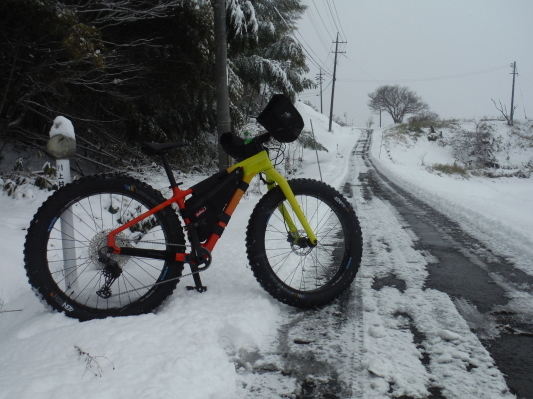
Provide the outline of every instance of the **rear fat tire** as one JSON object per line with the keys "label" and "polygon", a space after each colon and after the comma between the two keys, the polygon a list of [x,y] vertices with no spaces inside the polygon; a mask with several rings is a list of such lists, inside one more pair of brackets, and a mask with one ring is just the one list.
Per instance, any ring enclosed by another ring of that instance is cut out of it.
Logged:
{"label": "rear fat tire", "polygon": [[350,286],[356,275],[359,268],[362,254],[362,236],[358,220],[352,207],[346,199],[336,190],[324,183],[308,179],[297,179],[288,181],[319,242],[315,248],[303,248],[287,242],[288,230],[277,208],[284,200],[294,222],[299,225],[298,221],[279,187],[273,189],[263,196],[254,209],[247,230],[247,253],[251,268],[256,278],[263,288],[279,301],[293,306],[305,308],[320,306],[331,302]]}
{"label": "rear fat tire", "polygon": [[[103,265],[95,259],[95,248],[105,245],[108,231],[165,201],[161,193],[137,179],[120,175],[97,175],[80,179],[59,190],[46,200],[34,216],[27,233],[24,251],[25,268],[30,283],[37,294],[52,308],[74,318],[81,320],[148,313],[156,309],[171,295],[179,280],[153,286],[155,282],[181,277],[184,262],[156,260],[115,255],[124,272],[112,285],[113,295],[135,288],[133,292],[113,297],[107,300],[96,296],[96,290],[101,286]],[[138,246],[151,239],[160,239],[162,243],[156,249],[176,249],[163,243],[182,245],[186,244],[180,222],[171,206],[153,214],[150,226],[135,225],[121,233],[122,246]],[[73,220],[76,251],[75,264],[69,269],[76,269],[76,283],[80,292],[75,294],[65,283],[67,272],[56,265],[64,263],[61,236],[61,216],[70,213],[74,210]],[[144,285],[150,284],[151,288],[139,289]],[[109,209],[103,204],[109,200]]]}

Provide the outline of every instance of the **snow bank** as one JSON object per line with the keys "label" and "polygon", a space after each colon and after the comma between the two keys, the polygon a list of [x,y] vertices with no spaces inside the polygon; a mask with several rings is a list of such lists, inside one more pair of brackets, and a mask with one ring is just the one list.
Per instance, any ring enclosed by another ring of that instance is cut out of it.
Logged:
{"label": "snow bank", "polygon": [[[371,157],[375,166],[383,173],[393,180],[398,182],[417,196],[450,216],[467,231],[486,243],[501,255],[514,259],[518,267],[528,273],[533,275],[533,180],[515,177],[489,178],[470,176],[466,178],[456,174],[437,173],[428,171],[428,167],[437,164],[453,165],[454,161],[450,147],[429,141],[424,136],[415,141],[395,135],[387,135],[388,130],[374,130],[371,151]],[[515,162],[533,159],[533,148],[515,148],[506,148]],[[495,155],[500,159],[508,157],[500,152]]]}
{"label": "snow bank", "polygon": [[[81,398],[142,398],[233,399],[237,396],[237,373],[233,359],[243,352],[255,353],[265,349],[276,336],[278,327],[287,308],[268,295],[257,282],[248,266],[245,245],[245,235],[248,219],[259,198],[255,193],[248,194],[240,204],[213,254],[213,265],[201,275],[209,290],[202,294],[184,289],[188,285],[194,285],[191,276],[182,278],[173,295],[156,314],[91,321],[82,323],[46,309],[33,293],[25,275],[23,263],[23,252],[26,230],[36,210],[49,194],[38,190],[33,200],[16,201],[6,196],[0,196],[0,235],[3,260],[0,264],[0,299],[4,310],[23,310],[0,314],[0,351],[2,358],[0,365],[0,399]],[[320,117],[315,123],[315,135],[330,152],[319,152],[324,181],[337,186],[341,184],[349,153],[359,133],[335,126],[335,135],[326,131],[324,118]],[[305,150],[303,166],[292,177],[319,178],[315,151]],[[65,117],[57,117],[50,132],[51,136],[59,134],[74,138],[73,126]],[[144,177],[156,187],[169,194],[168,182],[163,173]],[[207,176],[186,176],[179,176],[186,186],[191,186]],[[309,129],[309,118],[315,114],[308,106],[298,104]],[[345,145],[347,137],[351,144]]]}

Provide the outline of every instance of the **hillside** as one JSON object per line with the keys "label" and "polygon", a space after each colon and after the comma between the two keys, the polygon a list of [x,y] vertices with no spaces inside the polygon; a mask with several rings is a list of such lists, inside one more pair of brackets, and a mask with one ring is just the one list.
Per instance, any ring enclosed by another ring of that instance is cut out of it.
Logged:
{"label": "hillside", "polygon": [[[401,183],[419,197],[452,216],[469,232],[484,239],[496,250],[516,260],[528,273],[533,274],[533,266],[530,260],[533,254],[533,178],[533,121],[518,121],[512,129],[505,122],[497,121],[476,122],[472,121],[450,121],[434,126],[436,133],[431,135],[429,127],[401,125],[374,131],[372,154],[375,164],[380,170]],[[473,143],[462,144],[460,140],[464,140],[470,132]],[[484,135],[476,142],[476,125]]]}

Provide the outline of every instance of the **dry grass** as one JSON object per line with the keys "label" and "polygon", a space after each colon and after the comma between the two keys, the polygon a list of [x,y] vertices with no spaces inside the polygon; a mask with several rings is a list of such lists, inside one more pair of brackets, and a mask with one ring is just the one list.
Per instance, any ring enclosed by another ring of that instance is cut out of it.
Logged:
{"label": "dry grass", "polygon": [[459,175],[462,177],[467,178],[469,174],[467,169],[457,165],[441,164],[435,164],[429,167],[430,170],[450,175],[454,174]]}

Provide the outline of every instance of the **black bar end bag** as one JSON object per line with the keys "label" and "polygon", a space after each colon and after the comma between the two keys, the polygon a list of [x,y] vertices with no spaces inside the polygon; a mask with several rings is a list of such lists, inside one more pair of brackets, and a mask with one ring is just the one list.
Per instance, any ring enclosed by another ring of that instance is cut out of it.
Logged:
{"label": "black bar end bag", "polygon": [[304,125],[303,119],[288,97],[282,94],[275,94],[271,99],[265,108],[256,119],[258,123],[262,125],[278,142],[289,143],[295,141],[298,137],[303,129]]}

